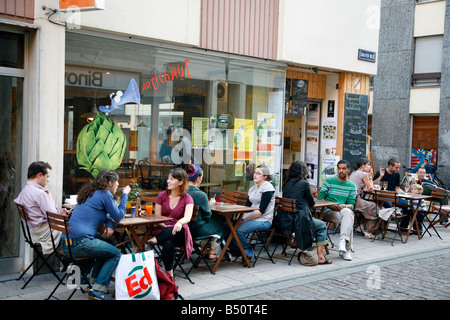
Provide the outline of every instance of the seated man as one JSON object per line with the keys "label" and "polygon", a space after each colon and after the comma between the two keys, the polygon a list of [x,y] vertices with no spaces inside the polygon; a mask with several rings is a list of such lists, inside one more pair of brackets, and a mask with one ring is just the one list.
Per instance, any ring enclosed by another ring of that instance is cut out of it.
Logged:
{"label": "seated man", "polygon": [[354,216],[353,209],[355,203],[357,192],[356,185],[348,179],[348,175],[350,168],[349,162],[345,160],[340,160],[337,165],[338,171],[338,176],[327,178],[323,184],[317,199],[326,199],[324,200],[340,203],[337,206],[325,209],[322,216],[323,220],[336,223],[336,225],[340,225],[340,237],[339,246],[340,256],[345,260],[350,261],[352,258],[350,252],[352,247]]}
{"label": "seated man", "polygon": [[376,172],[373,178],[373,183],[380,185],[382,181],[388,181],[387,191],[394,191],[398,193],[403,193],[403,191],[400,187],[400,176],[399,172],[400,166],[400,162],[395,158],[391,158],[388,162],[388,166],[385,170],[380,166],[380,170]]}
{"label": "seated man", "polygon": [[[30,219],[28,223],[30,230],[31,236],[34,242],[39,242],[42,247],[43,254],[50,254],[53,250],[52,242],[49,228],[47,220],[47,211],[66,215],[68,210],[64,209],[59,210],[56,205],[49,191],[44,189],[49,180],[51,169],[50,164],[40,161],[30,164],[27,175],[28,181],[26,185],[15,200],[15,203],[21,204],[25,207]],[[61,232],[53,230],[53,236],[57,244],[59,243]]]}

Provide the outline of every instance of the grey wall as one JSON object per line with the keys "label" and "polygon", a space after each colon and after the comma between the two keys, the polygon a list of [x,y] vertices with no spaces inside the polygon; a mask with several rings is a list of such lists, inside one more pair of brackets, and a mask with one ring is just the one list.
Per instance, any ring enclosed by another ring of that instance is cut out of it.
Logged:
{"label": "grey wall", "polygon": [[450,3],[448,0],[446,4],[445,27],[444,31],[443,52],[443,60],[442,65],[440,107],[439,132],[438,153],[438,164],[446,166],[443,168],[438,168],[439,175],[443,180],[447,187],[450,187],[450,77],[449,79],[450,73]]}
{"label": "grey wall", "polygon": [[386,167],[389,159],[394,156],[398,158],[400,162],[408,166],[411,152],[410,139],[410,122],[409,107],[411,76],[413,72],[414,56],[414,39],[413,34],[415,1],[411,0],[381,0],[380,31],[377,74],[374,78],[374,83],[372,143],[372,149],[374,160],[374,170],[378,170],[379,166]]}

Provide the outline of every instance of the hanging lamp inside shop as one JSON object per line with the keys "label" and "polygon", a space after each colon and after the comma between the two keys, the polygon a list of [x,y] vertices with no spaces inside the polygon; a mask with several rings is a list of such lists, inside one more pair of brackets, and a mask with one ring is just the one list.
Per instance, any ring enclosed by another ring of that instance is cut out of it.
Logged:
{"label": "hanging lamp inside shop", "polygon": [[86,118],[88,123],[91,123],[97,115],[97,108],[95,104],[94,105],[90,112],[82,114],[80,117],[82,118]]}
{"label": "hanging lamp inside shop", "polygon": [[147,126],[143,121],[142,119],[141,122],[135,127],[140,128],[146,128]]}

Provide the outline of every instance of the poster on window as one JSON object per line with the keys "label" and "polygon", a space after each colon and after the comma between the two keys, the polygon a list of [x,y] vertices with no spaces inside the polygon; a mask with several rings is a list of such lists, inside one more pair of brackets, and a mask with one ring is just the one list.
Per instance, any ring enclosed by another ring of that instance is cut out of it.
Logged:
{"label": "poster on window", "polygon": [[229,114],[212,114],[209,119],[210,123],[208,133],[209,131],[209,148],[212,150],[228,150],[228,136],[227,134],[229,126]]}
{"label": "poster on window", "polygon": [[257,151],[260,152],[270,152],[268,153],[274,152],[275,138],[273,134],[275,130],[276,120],[276,113],[264,113],[258,112],[257,117],[257,124],[256,122],[257,127],[256,131],[257,139]]}
{"label": "poster on window", "polygon": [[305,161],[307,165],[308,171],[308,177],[307,179],[311,186],[317,186],[318,182],[319,171],[319,133],[320,129],[319,125],[320,121],[320,105],[317,103],[309,103],[309,108],[307,118],[306,145]]}
{"label": "poster on window", "polygon": [[129,151],[138,151],[138,131],[132,130],[130,130],[128,134],[128,141]]}
{"label": "poster on window", "polygon": [[254,120],[244,119],[240,119],[236,118],[234,125],[234,138],[233,142],[234,150],[234,160],[249,160],[253,159],[254,133]]}
{"label": "poster on window", "polygon": [[192,148],[206,148],[208,144],[208,139],[207,134],[209,119],[205,118],[193,117],[192,120]]}

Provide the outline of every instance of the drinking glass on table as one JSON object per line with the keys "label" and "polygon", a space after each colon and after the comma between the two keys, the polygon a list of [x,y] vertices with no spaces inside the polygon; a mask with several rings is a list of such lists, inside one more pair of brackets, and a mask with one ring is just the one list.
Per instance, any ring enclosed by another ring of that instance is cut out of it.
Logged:
{"label": "drinking glass on table", "polygon": [[151,203],[146,203],[145,209],[146,213],[147,216],[151,216],[153,212],[152,213],[153,209],[153,204]]}
{"label": "drinking glass on table", "polygon": [[386,181],[382,181],[382,184],[383,190],[387,190],[388,184],[388,182]]}

